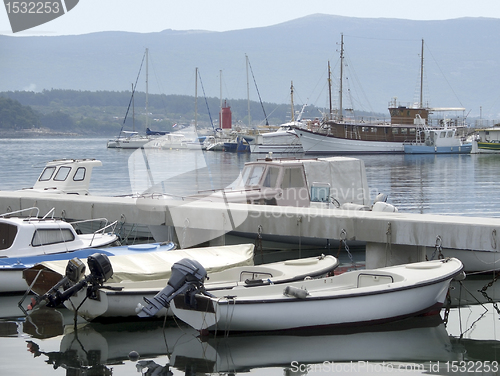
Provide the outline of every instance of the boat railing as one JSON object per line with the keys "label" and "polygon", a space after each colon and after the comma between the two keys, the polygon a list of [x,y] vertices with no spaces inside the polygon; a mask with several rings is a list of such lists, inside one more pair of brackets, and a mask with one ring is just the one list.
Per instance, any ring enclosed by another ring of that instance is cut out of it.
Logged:
{"label": "boat railing", "polygon": [[[20,213],[24,213],[23,212],[35,210],[36,212],[36,216],[34,217],[38,218],[39,214],[39,208],[37,207],[29,207],[31,208],[27,208],[15,211],[7,212],[3,214],[0,214],[0,217],[5,217]],[[32,217],[31,215],[28,217]]]}
{"label": "boat railing", "polygon": [[93,235],[90,244],[91,247],[96,235],[100,234],[104,234],[106,232],[115,233],[116,227],[118,222],[117,220],[111,223],[108,223],[108,219],[106,218],[97,218],[95,219],[90,219],[70,222],[70,223],[76,230],[77,228],[78,230],[79,224],[95,222],[104,222],[104,226],[101,227],[97,230],[92,233]]}

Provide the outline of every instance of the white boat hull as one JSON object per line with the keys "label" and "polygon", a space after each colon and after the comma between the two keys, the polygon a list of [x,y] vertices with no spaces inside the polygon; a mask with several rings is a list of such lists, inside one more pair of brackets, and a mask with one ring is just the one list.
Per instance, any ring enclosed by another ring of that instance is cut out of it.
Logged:
{"label": "white boat hull", "polygon": [[[341,275],[317,280],[292,283],[287,285],[300,289],[306,289],[310,294],[305,298],[298,298],[284,295],[282,286],[273,286],[257,287],[250,290],[232,290],[230,296],[226,293],[214,293],[215,297],[197,296],[197,308],[188,307],[180,294],[173,300],[172,309],[176,316],[197,330],[222,331],[270,331],[346,325],[372,324],[391,321],[439,310],[444,302],[452,278],[462,270],[462,265],[458,259],[449,259],[448,262],[437,261],[396,267],[348,272]],[[403,273],[399,276],[385,273],[395,268]],[[394,282],[387,282],[389,274],[393,276]],[[418,274],[427,276],[419,279]]]}
{"label": "white boat hull", "polygon": [[[221,272],[209,274],[209,279],[205,286],[210,291],[224,289],[228,290],[238,286],[259,286],[257,282],[246,284],[245,279],[263,279],[262,284],[281,283],[300,280],[309,277],[318,277],[323,276],[335,269],[338,264],[338,260],[332,256],[313,257],[255,266],[234,267]],[[90,322],[97,318],[103,319],[115,317],[133,317],[137,315],[136,308],[139,303],[144,303],[144,298],[151,300],[168,284],[168,278],[149,281],[125,282],[113,284],[105,284],[115,289],[103,289],[96,292],[97,298],[86,299],[86,289],[81,290],[71,298],[66,307],[71,310],[78,306],[78,314]],[[172,311],[164,308],[157,312],[156,317],[172,316]]]}
{"label": "white boat hull", "polygon": [[304,153],[309,154],[360,154],[367,153],[369,154],[384,153],[390,154],[395,153],[404,153],[404,147],[402,142],[391,142],[369,141],[362,140],[344,139],[317,133],[301,129],[295,129],[300,138]]}

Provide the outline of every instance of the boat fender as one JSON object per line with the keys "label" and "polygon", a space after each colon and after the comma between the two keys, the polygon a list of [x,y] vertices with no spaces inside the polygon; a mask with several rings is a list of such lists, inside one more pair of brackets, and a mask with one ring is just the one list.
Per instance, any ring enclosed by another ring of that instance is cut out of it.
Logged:
{"label": "boat fender", "polygon": [[306,299],[306,297],[310,294],[306,291],[308,290],[298,288],[291,286],[286,286],[283,292],[284,296],[294,297],[300,299]]}
{"label": "boat fender", "polygon": [[461,272],[454,276],[453,279],[454,280],[458,281],[462,281],[466,279],[466,273],[463,271],[461,271]]}
{"label": "boat fender", "polygon": [[398,210],[395,206],[385,202],[378,201],[373,204],[372,209],[373,212],[398,212]]}

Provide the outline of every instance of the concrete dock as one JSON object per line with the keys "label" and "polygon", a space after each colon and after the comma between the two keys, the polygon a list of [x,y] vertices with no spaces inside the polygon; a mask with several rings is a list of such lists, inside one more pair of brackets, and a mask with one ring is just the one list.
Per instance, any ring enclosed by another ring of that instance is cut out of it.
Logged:
{"label": "concrete dock", "polygon": [[182,247],[188,247],[222,236],[229,231],[256,234],[260,231],[264,234],[296,237],[366,242],[366,267],[376,267],[424,260],[427,248],[441,247],[445,249],[487,251],[500,260],[498,234],[500,227],[500,218],[493,218],[420,214],[361,211],[317,208],[306,208],[260,205],[232,204],[197,201],[192,202],[166,199],[160,197],[148,198],[114,197],[44,194],[25,191],[0,191],[0,212],[4,213],[37,206],[43,214],[55,207],[55,216],[70,219],[85,219],[106,218],[111,221],[117,220],[121,223],[133,223],[151,226],[158,229],[168,226],[174,227]]}

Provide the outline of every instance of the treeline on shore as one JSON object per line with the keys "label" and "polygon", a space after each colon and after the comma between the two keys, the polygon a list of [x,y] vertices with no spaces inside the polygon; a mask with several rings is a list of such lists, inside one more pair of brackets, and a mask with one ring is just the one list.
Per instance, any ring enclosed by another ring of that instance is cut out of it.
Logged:
{"label": "treeline on shore", "polygon": [[[131,91],[99,91],[95,92],[87,91],[51,89],[39,92],[25,91],[0,92],[0,131],[4,132],[8,131],[45,130],[49,132],[63,132],[87,135],[117,135],[121,129],[128,130],[145,131],[146,117],[145,104],[147,95],[143,92],[136,92],[132,98]],[[217,127],[218,123],[220,103],[220,98],[198,98],[182,95],[148,94],[149,127],[154,130],[171,131],[174,124],[193,124],[196,110],[198,126],[208,128]],[[291,120],[291,105],[250,101],[250,123],[253,128],[262,125],[277,125]],[[233,125],[249,126],[248,100],[225,100],[231,108]],[[304,113],[305,118],[321,118],[321,109],[313,106],[307,106]],[[303,105],[295,105],[295,117]]]}

